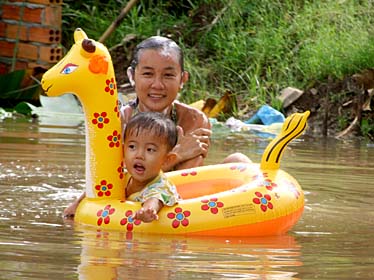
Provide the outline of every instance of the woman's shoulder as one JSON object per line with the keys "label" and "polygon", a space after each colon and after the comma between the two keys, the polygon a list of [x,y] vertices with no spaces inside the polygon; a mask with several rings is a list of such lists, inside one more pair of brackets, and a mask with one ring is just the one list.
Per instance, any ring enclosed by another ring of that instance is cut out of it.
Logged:
{"label": "woman's shoulder", "polygon": [[124,123],[128,123],[133,114],[134,110],[133,106],[130,104],[124,104],[120,109],[121,119]]}
{"label": "woman's shoulder", "polygon": [[174,105],[176,108],[177,112],[181,112],[185,113],[194,114],[199,116],[203,118],[205,117],[206,118],[205,114],[200,110],[187,104],[181,102],[176,100],[175,102],[174,100]]}
{"label": "woman's shoulder", "polygon": [[175,100],[174,104],[176,109],[178,120],[178,125],[182,126],[183,128],[187,127],[194,128],[210,128],[210,125],[208,117],[201,111],[200,110],[189,105]]}

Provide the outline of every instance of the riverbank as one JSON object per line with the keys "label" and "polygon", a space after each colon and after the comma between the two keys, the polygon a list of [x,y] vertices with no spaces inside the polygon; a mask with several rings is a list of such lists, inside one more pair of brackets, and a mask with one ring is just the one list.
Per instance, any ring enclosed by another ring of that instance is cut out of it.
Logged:
{"label": "riverbank", "polygon": [[[302,112],[308,110],[311,112],[308,122],[308,128],[306,133],[316,136],[326,137],[349,138],[366,137],[374,142],[374,112],[371,110],[374,109],[374,69],[370,68],[345,77],[341,79],[334,79],[330,78],[326,81],[315,81],[313,85],[305,89],[299,89],[304,93],[288,107],[279,110],[286,116],[296,112]],[[131,52],[135,45],[134,40],[137,36],[129,36],[123,40],[123,43],[115,46],[110,49],[118,83],[120,91],[125,94],[132,91],[127,79],[126,68],[122,65],[130,65]],[[248,99],[239,97],[235,101],[238,110],[235,112],[231,111],[230,114],[235,114],[236,117],[243,120],[250,118],[256,111],[257,107],[249,106]]]}
{"label": "riverbank", "polygon": [[364,137],[374,141],[374,113],[372,110],[374,107],[374,69],[366,69],[360,72],[342,79],[330,79],[326,82],[316,82],[315,85],[305,90],[304,94],[289,107],[284,111],[287,115],[297,111],[311,110],[311,114],[309,120],[309,132],[315,135],[327,136],[341,138]]}

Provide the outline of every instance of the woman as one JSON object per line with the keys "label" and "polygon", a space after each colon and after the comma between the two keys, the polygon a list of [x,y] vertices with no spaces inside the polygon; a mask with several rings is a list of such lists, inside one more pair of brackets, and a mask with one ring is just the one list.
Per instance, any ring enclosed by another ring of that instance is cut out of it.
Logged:
{"label": "woman", "polygon": [[[123,107],[122,114],[124,124],[126,124],[135,113],[145,111],[153,111],[160,112],[168,116],[175,122],[178,127],[178,142],[173,151],[177,156],[174,162],[172,162],[166,167],[164,171],[189,168],[203,165],[204,159],[207,155],[210,143],[209,138],[211,135],[211,126],[207,117],[200,111],[176,100],[179,92],[187,81],[189,77],[189,73],[184,70],[184,60],[183,53],[180,47],[171,39],[159,36],[153,36],[141,42],[135,49],[131,66],[126,70],[131,84],[134,86],[137,97],[135,101]],[[251,162],[248,157],[239,153],[235,153],[226,158],[223,162]]]}

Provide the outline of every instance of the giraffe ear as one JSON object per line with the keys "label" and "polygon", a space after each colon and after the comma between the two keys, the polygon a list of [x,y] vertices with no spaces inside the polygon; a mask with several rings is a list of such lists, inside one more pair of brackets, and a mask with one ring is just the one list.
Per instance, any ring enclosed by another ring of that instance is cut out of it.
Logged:
{"label": "giraffe ear", "polygon": [[77,28],[74,33],[74,42],[76,43],[80,41],[80,40],[87,39],[88,37],[84,31],[80,28]]}

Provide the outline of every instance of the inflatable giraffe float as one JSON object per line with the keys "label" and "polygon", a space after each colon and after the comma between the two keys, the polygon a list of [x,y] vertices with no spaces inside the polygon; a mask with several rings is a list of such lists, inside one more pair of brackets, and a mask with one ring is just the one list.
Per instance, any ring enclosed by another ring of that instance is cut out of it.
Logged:
{"label": "inflatable giraffe float", "polygon": [[65,57],[57,64],[44,74],[41,85],[48,96],[57,96],[67,93],[74,93],[80,100],[85,113],[86,135],[86,198],[81,201],[75,215],[76,222],[101,228],[124,231],[128,233],[137,232],[164,234],[179,234],[228,236],[253,236],[278,235],[286,232],[295,224],[302,214],[304,206],[304,195],[300,186],[294,178],[280,169],[280,161],[288,143],[301,134],[305,129],[309,112],[288,116],[279,135],[271,142],[265,150],[260,164],[252,163],[233,163],[210,165],[165,173],[175,184],[182,199],[176,206],[162,208],[159,213],[159,222],[145,223],[132,218],[133,213],[142,206],[139,202],[125,201],[124,192],[123,152],[120,113],[114,71],[110,55],[106,47],[100,43],[88,38],[81,29],[77,29],[74,34],[75,43]]}
{"label": "inflatable giraffe float", "polygon": [[83,30],[78,28],[74,33],[74,39],[75,43],[65,57],[58,63],[44,74],[41,83],[46,95],[52,97],[61,95],[65,93],[72,93],[76,95],[82,104],[86,120],[85,124],[86,138],[86,198],[101,198],[124,199],[123,182],[124,177],[123,168],[123,154],[120,113],[120,103],[118,99],[114,69],[109,52],[104,45],[96,41],[89,39]]}

